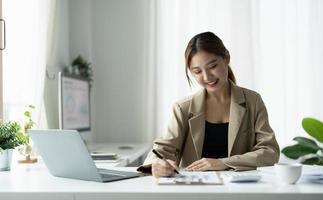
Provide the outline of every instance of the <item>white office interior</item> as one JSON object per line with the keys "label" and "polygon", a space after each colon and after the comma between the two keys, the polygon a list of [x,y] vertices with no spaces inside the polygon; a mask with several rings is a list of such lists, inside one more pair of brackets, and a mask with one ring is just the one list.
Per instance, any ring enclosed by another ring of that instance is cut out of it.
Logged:
{"label": "white office interior", "polygon": [[[202,31],[212,31],[220,36],[231,53],[231,64],[239,85],[255,90],[261,94],[268,110],[269,119],[281,148],[292,143],[292,138],[299,136],[307,136],[301,125],[301,121],[305,116],[323,120],[322,66],[323,40],[323,2],[318,0],[290,2],[286,1],[259,1],[245,0],[241,1],[207,0],[170,1],[156,0],[47,0],[47,4],[55,8],[50,19],[53,19],[48,34],[46,68],[41,70],[45,78],[43,86],[43,102],[33,101],[42,108],[36,112],[38,129],[59,129],[58,80],[58,73],[76,57],[81,54],[93,67],[93,80],[90,93],[91,97],[91,130],[81,131],[80,135],[89,148],[107,149],[103,144],[111,144],[109,151],[114,149],[128,159],[127,163],[106,166],[118,167],[133,163],[131,170],[135,170],[134,166],[140,163],[152,145],[154,138],[161,136],[167,129],[172,104],[177,100],[193,93],[200,88],[196,85],[190,88],[185,77],[184,64],[184,51],[189,38]],[[68,179],[53,178],[43,170],[38,177],[36,171],[32,171],[32,165],[19,165],[15,163],[13,168],[18,170],[17,176],[0,171],[0,185],[7,184],[1,180],[12,182],[0,190],[0,198],[26,199],[92,199],[119,198],[130,199],[138,194],[137,198],[150,198],[161,199],[165,195],[171,199],[182,198],[195,199],[193,198],[210,199],[215,197],[233,199],[256,199],[262,198],[269,199],[279,198],[288,199],[321,199],[323,195],[320,189],[322,183],[309,183],[302,179],[297,184],[281,186],[277,183],[271,183],[265,174],[260,182],[242,185],[238,184],[176,187],[155,185],[155,179],[151,176],[100,185],[100,183],[72,182]],[[4,78],[4,116],[10,119],[16,118],[10,112],[11,104],[6,99],[6,91],[13,87],[14,81]],[[137,152],[126,151],[126,155],[117,147],[133,145]],[[134,187],[141,178],[146,187],[140,188]],[[323,169],[311,166],[305,170],[316,172]],[[299,161],[286,159],[282,154],[281,161],[295,163]],[[4,57],[3,77],[6,73],[6,60]],[[7,20],[7,33],[10,33],[10,20]],[[26,178],[20,185],[18,175]],[[8,4],[8,0],[2,0],[2,6]],[[7,51],[13,53],[7,41]],[[267,168],[261,173],[272,173]],[[10,15],[3,10],[2,16]],[[10,83],[10,87],[5,84]]]}
{"label": "white office interior", "polygon": [[[198,3],[194,1],[187,2],[175,1],[173,6],[170,2],[137,0],[131,1],[68,0],[70,1],[56,1],[53,20],[49,35],[50,41],[50,57],[45,65],[48,74],[44,86],[44,113],[41,118],[47,121],[39,123],[40,127],[58,128],[58,85],[57,76],[62,67],[69,65],[77,55],[82,55],[93,67],[94,79],[91,91],[91,112],[92,130],[81,134],[86,141],[141,142],[151,142],[156,136],[160,136],[167,129],[172,103],[196,91],[197,87],[189,88],[184,72],[184,50],[189,39],[197,33],[209,30],[214,32],[220,36],[231,53],[231,64],[239,85],[255,90],[261,94],[267,107],[271,124],[281,145],[286,145],[297,135],[305,135],[300,123],[304,117],[311,116],[320,119],[322,115],[320,104],[322,100],[321,87],[320,77],[321,67],[320,26],[320,0],[308,3],[288,4],[277,13],[276,18],[270,19],[271,11],[280,3],[257,2],[247,1],[243,2],[209,1]],[[10,91],[10,87],[14,87],[14,78],[7,78],[8,83],[5,90]],[[216,12],[210,17],[203,10],[213,6]],[[6,48],[15,59],[16,49]],[[18,69],[23,63],[16,62],[11,64]],[[298,11],[302,17],[297,17],[296,10],[302,7],[308,8]],[[4,115],[13,118],[4,108]],[[169,30],[177,30],[179,34],[173,34]],[[280,23],[280,18],[285,16],[284,23]],[[56,75],[56,79],[52,80],[48,78]],[[272,98],[275,94],[283,98]]]}

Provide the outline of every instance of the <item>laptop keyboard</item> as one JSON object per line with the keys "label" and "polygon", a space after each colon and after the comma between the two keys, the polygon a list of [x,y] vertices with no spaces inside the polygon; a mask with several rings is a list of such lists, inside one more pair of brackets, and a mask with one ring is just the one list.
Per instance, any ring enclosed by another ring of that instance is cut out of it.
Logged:
{"label": "laptop keyboard", "polygon": [[111,179],[112,178],[124,177],[126,175],[121,174],[116,171],[115,172],[111,170],[101,169],[99,167],[98,171],[101,176],[103,179],[107,178]]}
{"label": "laptop keyboard", "polygon": [[114,170],[98,168],[98,171],[104,183],[105,182],[114,181],[119,180],[131,178],[137,177],[139,176],[138,173],[134,172],[130,172]]}
{"label": "laptop keyboard", "polygon": [[108,179],[119,178],[124,176],[121,175],[109,174],[105,173],[100,173],[101,176],[103,180]]}

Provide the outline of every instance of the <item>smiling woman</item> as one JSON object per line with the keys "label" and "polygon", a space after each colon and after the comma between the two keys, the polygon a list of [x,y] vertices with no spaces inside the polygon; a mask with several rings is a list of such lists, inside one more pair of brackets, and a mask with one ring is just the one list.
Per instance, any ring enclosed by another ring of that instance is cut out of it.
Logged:
{"label": "smiling woman", "polygon": [[157,151],[166,159],[158,159],[155,155],[150,152],[145,161],[145,165],[137,169],[142,170],[151,168],[151,173],[157,177],[174,175],[174,169],[178,167],[191,171],[224,170],[228,169],[241,170],[247,170],[254,169],[258,167],[272,165],[278,161],[279,157],[279,147],[272,129],[269,122],[266,108],[259,94],[251,90],[237,86],[234,81],[235,79],[232,71],[229,66],[230,60],[230,56],[229,52],[225,47],[221,39],[211,32],[203,32],[193,37],[188,44],[185,52],[186,76],[188,70],[202,89],[194,94],[179,101],[174,104],[170,123],[164,136],[155,140],[152,152]]}

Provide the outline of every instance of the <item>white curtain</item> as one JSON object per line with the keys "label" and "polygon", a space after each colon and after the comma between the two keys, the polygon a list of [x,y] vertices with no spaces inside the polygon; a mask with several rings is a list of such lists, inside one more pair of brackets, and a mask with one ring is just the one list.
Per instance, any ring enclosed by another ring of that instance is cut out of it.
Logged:
{"label": "white curtain", "polygon": [[4,71],[3,75],[4,79],[4,119],[22,121],[24,116],[23,114],[28,104],[33,104],[36,108],[32,116],[38,126],[45,126],[45,121],[40,119],[44,116],[43,101],[44,85],[46,64],[48,55],[48,45],[52,23],[49,23],[53,17],[54,0],[32,0],[28,1],[18,0],[3,1],[3,14],[7,24],[7,47],[3,54]]}
{"label": "white curtain", "polygon": [[147,62],[148,88],[147,112],[149,127],[149,142],[166,131],[172,104],[177,100],[186,96],[197,90],[198,86],[190,89],[184,74],[184,52],[189,39],[200,32],[211,31],[221,38],[231,54],[231,65],[236,76],[238,85],[255,90],[261,94],[267,107],[270,122],[276,134],[279,143],[282,147],[291,142],[292,137],[305,134],[301,126],[302,118],[310,116],[323,120],[323,81],[322,77],[323,71],[323,1],[317,0],[230,0],[159,0],[150,2],[147,54],[149,58]]}

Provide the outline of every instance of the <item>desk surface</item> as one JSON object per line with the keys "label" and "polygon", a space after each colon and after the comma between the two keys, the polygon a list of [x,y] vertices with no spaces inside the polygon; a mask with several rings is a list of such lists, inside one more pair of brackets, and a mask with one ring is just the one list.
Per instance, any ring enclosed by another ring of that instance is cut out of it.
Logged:
{"label": "desk surface", "polygon": [[[296,185],[281,185],[275,181],[275,175],[270,167],[262,172],[262,178],[260,182],[256,183],[230,183],[223,185],[193,185],[189,186],[181,185],[168,186],[156,184],[156,180],[153,176],[148,176],[108,183],[101,183],[77,180],[55,177],[50,174],[43,163],[27,165],[16,164],[12,166],[12,171],[0,172],[0,199],[22,199],[26,200],[31,199],[117,199],[184,199],[241,199],[304,199],[308,200],[313,199],[323,199],[323,184],[308,183],[301,178]],[[115,168],[121,170],[135,171],[134,167]],[[304,170],[309,170],[309,167],[304,167]],[[105,167],[101,163],[101,167]]]}

